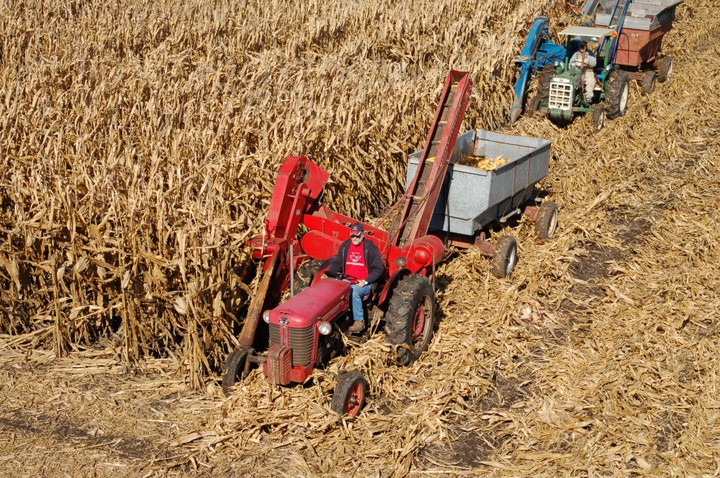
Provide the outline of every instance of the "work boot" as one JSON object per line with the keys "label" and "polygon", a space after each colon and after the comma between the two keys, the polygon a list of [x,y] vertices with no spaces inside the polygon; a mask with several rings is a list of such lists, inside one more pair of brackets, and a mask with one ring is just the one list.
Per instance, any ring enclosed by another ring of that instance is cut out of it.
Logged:
{"label": "work boot", "polygon": [[365,330],[365,324],[363,320],[359,320],[361,321],[354,321],[352,325],[350,326],[349,330],[351,334],[359,335],[360,334]]}

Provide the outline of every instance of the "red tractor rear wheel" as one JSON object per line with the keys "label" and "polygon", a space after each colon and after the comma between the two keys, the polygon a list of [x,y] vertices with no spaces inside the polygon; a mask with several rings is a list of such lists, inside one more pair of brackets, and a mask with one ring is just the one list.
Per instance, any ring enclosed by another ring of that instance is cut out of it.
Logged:
{"label": "red tractor rear wheel", "polygon": [[341,374],[332,397],[332,410],[341,415],[356,416],[364,406],[369,387],[367,381],[359,371],[353,371]]}
{"label": "red tractor rear wheel", "polygon": [[418,359],[422,352],[426,350],[432,337],[435,318],[435,303],[433,287],[429,279],[423,275],[411,274],[400,280],[393,292],[385,318],[385,331],[389,342],[396,345],[397,361],[400,365],[406,366]]}

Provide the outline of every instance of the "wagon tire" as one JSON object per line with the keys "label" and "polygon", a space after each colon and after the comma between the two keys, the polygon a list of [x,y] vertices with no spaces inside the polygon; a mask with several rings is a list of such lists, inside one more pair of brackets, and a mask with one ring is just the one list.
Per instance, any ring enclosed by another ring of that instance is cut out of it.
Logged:
{"label": "wagon tire", "polygon": [[349,371],[341,374],[333,394],[331,407],[333,411],[343,416],[357,416],[364,406],[368,392],[369,387],[367,381],[359,371]]}
{"label": "wagon tire", "polygon": [[235,384],[243,379],[247,377],[246,366],[247,362],[252,350],[244,347],[236,347],[230,354],[226,360],[224,365],[224,369],[222,377],[222,386],[223,392],[228,396]]}
{"label": "wagon tire", "polygon": [[509,277],[512,273],[518,260],[517,249],[517,242],[514,237],[508,236],[504,236],[499,239],[496,246],[494,255],[491,262],[491,271],[494,276],[498,278],[504,278]]}
{"label": "wagon tire", "polygon": [[603,104],[596,104],[593,109],[592,116],[593,132],[597,133],[602,130],[605,124],[605,108]]}
{"label": "wagon tire", "polygon": [[657,82],[664,83],[671,79],[672,72],[673,68],[673,61],[669,56],[665,56],[660,59],[658,63],[657,76]]}
{"label": "wagon tire", "polygon": [[549,239],[553,237],[556,231],[558,223],[558,207],[553,201],[544,201],[539,208],[535,224],[536,235],[541,239]]}
{"label": "wagon tire", "polygon": [[411,274],[400,279],[391,296],[387,312],[385,316],[385,331],[388,341],[395,346],[397,364],[407,366],[413,363],[427,349],[432,337],[435,319],[435,310],[436,306],[433,288],[429,279],[423,275]]}
{"label": "wagon tire", "polygon": [[322,266],[324,261],[318,259],[314,259],[302,263],[295,272],[294,281],[294,292],[297,294],[311,285],[315,276]]}
{"label": "wagon tire", "polygon": [[627,73],[621,70],[616,70],[610,73],[610,77],[607,83],[606,90],[606,114],[609,119],[614,119],[622,116],[626,113],[629,96],[630,84],[629,77]]}
{"label": "wagon tire", "polygon": [[648,95],[654,93],[657,77],[657,73],[654,71],[646,71],[643,75],[640,81],[641,91],[642,95]]}

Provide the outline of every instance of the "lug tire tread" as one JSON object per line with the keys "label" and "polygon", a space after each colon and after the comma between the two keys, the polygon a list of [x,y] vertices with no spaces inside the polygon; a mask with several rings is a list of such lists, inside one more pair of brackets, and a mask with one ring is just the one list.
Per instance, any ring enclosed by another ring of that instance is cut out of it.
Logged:
{"label": "lug tire tread", "polygon": [[[414,362],[428,346],[432,336],[435,317],[435,302],[434,293],[431,282],[427,277],[416,274],[410,274],[399,281],[391,298],[385,318],[385,331],[388,341],[392,344],[397,345],[397,361],[400,365],[407,366]],[[427,333],[416,349],[412,344],[412,323],[418,306],[425,297],[430,298],[430,315],[424,319],[431,322],[426,327]]]}

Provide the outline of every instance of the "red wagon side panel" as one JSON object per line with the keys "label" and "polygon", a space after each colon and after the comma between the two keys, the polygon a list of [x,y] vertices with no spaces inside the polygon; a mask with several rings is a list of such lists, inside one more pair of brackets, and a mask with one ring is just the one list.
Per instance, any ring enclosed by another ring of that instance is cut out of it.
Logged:
{"label": "red wagon side panel", "polygon": [[655,63],[661,50],[662,38],[671,28],[672,24],[669,22],[664,24],[659,25],[651,30],[639,30],[623,28],[620,35],[615,60],[617,65],[639,69],[643,64],[651,64]]}

